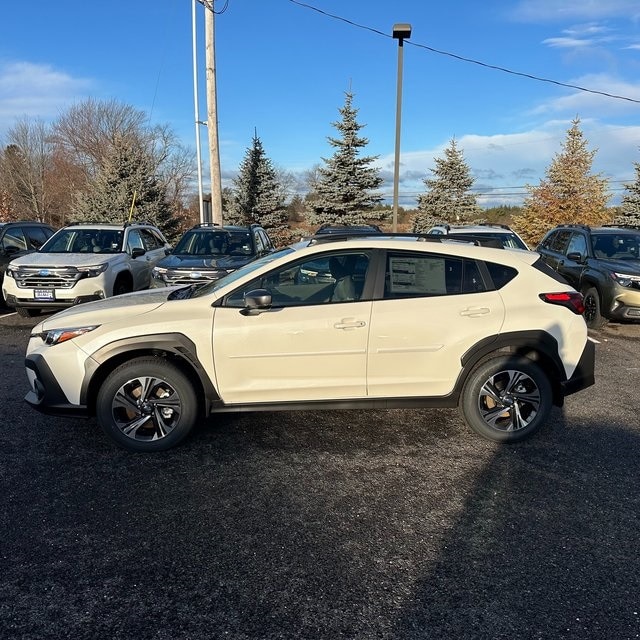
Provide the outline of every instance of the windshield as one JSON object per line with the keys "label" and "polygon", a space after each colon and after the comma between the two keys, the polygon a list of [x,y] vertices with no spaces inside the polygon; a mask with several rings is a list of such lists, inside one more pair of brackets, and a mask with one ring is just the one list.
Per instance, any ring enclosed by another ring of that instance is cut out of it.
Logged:
{"label": "windshield", "polygon": [[62,229],[56,233],[40,248],[38,252],[51,253],[104,253],[111,254],[121,252],[123,232],[119,230],[82,228],[83,229]]}
{"label": "windshield", "polygon": [[506,248],[521,249],[528,250],[528,248],[520,238],[516,234],[510,233],[501,233],[496,234],[484,234],[501,241],[505,249]]}
{"label": "windshield", "polygon": [[602,259],[625,260],[636,260],[640,259],[640,233],[614,233],[599,234],[593,233],[591,238],[594,257]]}
{"label": "windshield", "polygon": [[471,232],[459,232],[449,232],[448,237],[455,238],[465,238],[473,240],[479,240],[480,242],[489,240],[494,241],[498,245],[502,245],[503,248],[528,250],[528,248],[520,238],[514,233]]}
{"label": "windshield", "polygon": [[222,230],[212,231],[193,230],[185,233],[176,246],[172,253],[176,255],[187,255],[192,256],[196,255],[209,256],[221,255],[240,256],[252,256],[254,252],[251,241],[251,236],[249,232],[239,231],[235,232]]}
{"label": "windshield", "polygon": [[210,294],[251,273],[255,270],[294,251],[291,247],[288,247],[266,255],[242,267],[215,281],[197,288],[190,297],[199,297]]}

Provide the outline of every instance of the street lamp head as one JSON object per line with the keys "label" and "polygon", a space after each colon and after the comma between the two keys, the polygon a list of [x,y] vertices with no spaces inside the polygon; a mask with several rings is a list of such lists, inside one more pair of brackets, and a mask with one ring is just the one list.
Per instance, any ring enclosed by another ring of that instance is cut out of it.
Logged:
{"label": "street lamp head", "polygon": [[399,23],[394,25],[392,34],[394,38],[402,40],[410,38],[411,34],[411,25],[407,23]]}

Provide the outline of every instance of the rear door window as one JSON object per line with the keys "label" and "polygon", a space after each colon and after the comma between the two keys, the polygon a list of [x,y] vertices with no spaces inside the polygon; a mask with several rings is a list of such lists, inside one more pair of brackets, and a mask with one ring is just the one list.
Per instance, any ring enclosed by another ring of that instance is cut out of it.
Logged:
{"label": "rear door window", "polygon": [[429,254],[417,254],[406,252],[388,252],[387,257],[384,295],[385,299],[432,296],[453,295],[485,291],[486,287],[477,264],[472,260],[443,255]]}

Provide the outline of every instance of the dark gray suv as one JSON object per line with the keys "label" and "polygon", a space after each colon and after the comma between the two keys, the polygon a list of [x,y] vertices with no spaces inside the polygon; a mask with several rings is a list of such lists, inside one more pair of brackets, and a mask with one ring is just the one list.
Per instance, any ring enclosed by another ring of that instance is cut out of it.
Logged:
{"label": "dark gray suv", "polygon": [[595,329],[600,328],[607,319],[640,322],[640,227],[612,226],[593,227],[567,224],[556,227],[547,233],[536,250],[545,262],[562,276],[584,296],[585,311],[584,316],[588,326]]}
{"label": "dark gray suv", "polygon": [[1,289],[2,282],[7,265],[12,259],[39,249],[56,230],[50,225],[35,221],[18,221],[14,222],[0,222],[0,303],[5,304]]}
{"label": "dark gray suv", "polygon": [[247,226],[236,226],[232,225],[222,226],[212,223],[201,223],[188,230],[180,239],[170,254],[156,265],[152,274],[152,287],[200,284],[217,280],[243,266],[253,260],[274,251],[273,243],[264,229],[258,223]]}

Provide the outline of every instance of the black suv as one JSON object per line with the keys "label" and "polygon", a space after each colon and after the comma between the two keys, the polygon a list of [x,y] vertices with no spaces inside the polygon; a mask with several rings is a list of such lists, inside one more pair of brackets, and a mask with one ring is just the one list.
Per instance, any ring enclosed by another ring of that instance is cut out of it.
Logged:
{"label": "black suv", "polygon": [[567,224],[558,226],[547,233],[536,249],[546,263],[566,279],[573,287],[582,292],[585,304],[585,319],[589,328],[600,328],[607,319],[640,322],[640,227],[624,226],[612,226],[593,227]]}
{"label": "black suv", "polygon": [[152,287],[159,287],[183,284],[195,284],[215,281],[253,260],[273,251],[274,247],[267,233],[260,225],[238,226],[231,225],[223,226],[212,223],[202,223],[194,226],[183,235],[168,256],[160,261],[153,270],[152,279]]}
{"label": "black suv", "polygon": [[50,225],[35,221],[18,221],[14,222],[0,222],[0,302],[4,302],[1,290],[1,285],[7,265],[12,259],[39,249],[55,231]]}

